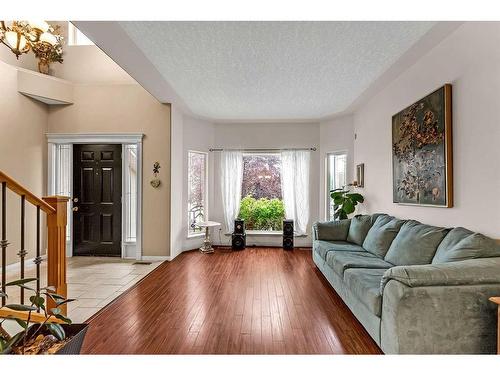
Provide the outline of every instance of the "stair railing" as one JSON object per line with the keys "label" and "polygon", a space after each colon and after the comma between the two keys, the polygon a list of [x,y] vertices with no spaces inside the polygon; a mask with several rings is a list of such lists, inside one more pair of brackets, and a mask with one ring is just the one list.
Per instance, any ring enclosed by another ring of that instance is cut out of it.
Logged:
{"label": "stair railing", "polygon": [[[25,243],[26,217],[26,201],[36,207],[36,247],[35,257],[33,261],[36,266],[36,290],[40,292],[41,284],[41,264],[42,260],[41,247],[41,211],[47,215],[47,285],[53,287],[56,293],[67,298],[66,270],[66,237],[67,207],[68,197],[54,196],[39,198],[25,188],[15,180],[0,171],[1,197],[0,196],[1,212],[0,244],[1,252],[1,269],[2,273],[1,288],[5,294],[5,289],[7,269],[7,254],[9,243],[7,237],[7,217],[7,189],[20,196],[21,216],[20,229],[20,248],[17,254],[20,259],[20,269],[19,278],[25,278],[25,259],[28,254]],[[25,291],[21,287],[19,303],[25,304]],[[47,308],[55,307],[55,303],[51,299],[47,299]],[[6,298],[2,296],[1,307],[5,306]],[[61,306],[62,313],[66,315],[66,305]]]}

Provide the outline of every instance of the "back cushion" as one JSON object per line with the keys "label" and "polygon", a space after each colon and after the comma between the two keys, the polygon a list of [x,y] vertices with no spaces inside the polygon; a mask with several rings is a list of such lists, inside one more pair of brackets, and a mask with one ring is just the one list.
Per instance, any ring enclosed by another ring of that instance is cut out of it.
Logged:
{"label": "back cushion", "polygon": [[438,248],[434,257],[432,260],[432,264],[436,264],[463,260],[476,258],[495,257],[500,257],[500,245],[494,240],[479,233],[475,233],[460,227],[458,227],[451,230],[441,243]]}
{"label": "back cushion", "polygon": [[394,238],[395,238],[404,222],[391,216],[385,215],[379,215],[370,229],[367,234],[362,246],[371,253],[382,258],[385,256]]}
{"label": "back cushion", "polygon": [[342,220],[327,222],[317,222],[316,225],[317,234],[317,238],[321,240],[332,241],[345,241],[347,237],[350,226],[351,219]]}
{"label": "back cushion", "polygon": [[409,265],[430,264],[439,245],[448,233],[449,229],[422,224],[413,220],[411,220],[404,223],[396,237],[392,243],[384,259],[389,262],[396,265]]}
{"label": "back cushion", "polygon": [[368,232],[372,225],[372,215],[357,215],[352,218],[347,237],[347,241],[354,243],[360,246],[362,245]]}

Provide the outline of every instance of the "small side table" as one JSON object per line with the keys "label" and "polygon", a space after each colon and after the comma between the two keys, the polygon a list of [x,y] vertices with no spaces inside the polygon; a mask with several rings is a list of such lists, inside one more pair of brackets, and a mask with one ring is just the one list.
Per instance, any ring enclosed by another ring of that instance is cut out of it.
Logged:
{"label": "small side table", "polygon": [[220,226],[221,224],[217,222],[211,221],[207,221],[205,222],[201,222],[196,224],[201,228],[205,228],[205,238],[202,247],[200,247],[199,251],[205,254],[212,253],[214,252],[210,238],[210,228]]}
{"label": "small side table", "polygon": [[494,303],[498,305],[498,314],[497,333],[497,354],[500,354],[500,297],[491,297],[489,300]]}

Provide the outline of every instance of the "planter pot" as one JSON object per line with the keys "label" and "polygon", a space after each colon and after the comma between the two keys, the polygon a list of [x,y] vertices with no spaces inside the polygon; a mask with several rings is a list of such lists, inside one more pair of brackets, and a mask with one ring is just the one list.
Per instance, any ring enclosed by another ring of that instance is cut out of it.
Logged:
{"label": "planter pot", "polygon": [[45,61],[40,60],[38,63],[38,69],[40,73],[44,74],[49,75],[50,63],[49,63]]}
{"label": "planter pot", "polygon": [[[61,325],[65,332],[67,337],[72,337],[62,348],[58,350],[55,354],[63,354],[70,355],[79,354],[88,328],[88,324],[63,324]],[[30,327],[28,332],[31,334],[39,327],[39,324],[35,324]],[[45,334],[49,333],[45,330],[42,330],[41,333]]]}

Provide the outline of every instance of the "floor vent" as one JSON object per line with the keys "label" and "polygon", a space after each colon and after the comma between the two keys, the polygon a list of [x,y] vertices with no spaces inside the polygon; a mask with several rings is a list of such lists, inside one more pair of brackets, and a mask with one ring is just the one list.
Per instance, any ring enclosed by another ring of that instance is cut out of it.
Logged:
{"label": "floor vent", "polygon": [[153,262],[143,261],[137,261],[132,264],[134,265],[151,265],[152,263]]}

